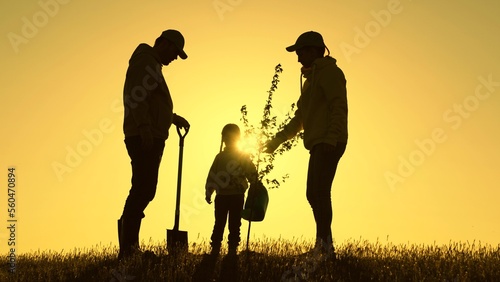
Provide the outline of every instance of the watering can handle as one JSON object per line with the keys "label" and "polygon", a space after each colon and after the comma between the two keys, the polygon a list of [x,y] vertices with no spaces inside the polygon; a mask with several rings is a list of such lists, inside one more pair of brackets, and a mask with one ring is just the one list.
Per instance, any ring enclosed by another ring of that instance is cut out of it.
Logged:
{"label": "watering can handle", "polygon": [[[181,139],[184,139],[186,135],[187,135],[189,131],[189,127],[180,127],[178,126],[176,127],[177,131],[178,134]],[[181,132],[181,128],[184,128],[185,132],[183,133]]]}

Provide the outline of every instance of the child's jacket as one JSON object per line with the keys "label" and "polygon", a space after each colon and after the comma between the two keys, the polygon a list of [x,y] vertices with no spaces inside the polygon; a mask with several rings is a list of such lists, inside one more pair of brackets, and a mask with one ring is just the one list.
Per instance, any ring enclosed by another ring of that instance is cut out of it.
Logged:
{"label": "child's jacket", "polygon": [[226,147],[223,151],[217,154],[208,174],[206,185],[206,196],[210,197],[215,190],[218,195],[227,195],[244,194],[248,186],[248,181],[253,182],[257,180],[257,172],[255,166],[250,159],[248,155],[243,153],[235,147]]}

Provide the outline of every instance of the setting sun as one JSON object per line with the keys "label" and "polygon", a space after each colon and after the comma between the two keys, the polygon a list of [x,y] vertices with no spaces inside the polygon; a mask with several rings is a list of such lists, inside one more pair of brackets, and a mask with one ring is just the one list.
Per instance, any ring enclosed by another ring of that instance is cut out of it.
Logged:
{"label": "setting sun", "polygon": [[256,155],[259,153],[261,145],[263,141],[259,140],[259,136],[254,134],[247,135],[243,135],[239,142],[238,143],[238,148],[242,151],[248,154],[252,155]]}

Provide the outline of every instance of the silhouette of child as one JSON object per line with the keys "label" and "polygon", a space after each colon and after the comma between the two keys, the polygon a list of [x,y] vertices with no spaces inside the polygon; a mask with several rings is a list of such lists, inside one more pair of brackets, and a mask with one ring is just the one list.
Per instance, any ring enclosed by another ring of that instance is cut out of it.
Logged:
{"label": "silhouette of child", "polygon": [[215,222],[211,239],[212,255],[217,255],[219,254],[224,231],[227,219],[229,214],[228,255],[235,255],[240,241],[241,212],[244,204],[244,194],[248,187],[248,182],[253,183],[257,181],[257,172],[255,166],[251,161],[248,155],[240,151],[237,145],[240,138],[240,130],[238,126],[234,124],[227,124],[222,131],[222,137],[220,151],[215,158],[208,175],[206,185],[206,198],[207,203],[211,204],[211,195],[216,191],[215,204]]}

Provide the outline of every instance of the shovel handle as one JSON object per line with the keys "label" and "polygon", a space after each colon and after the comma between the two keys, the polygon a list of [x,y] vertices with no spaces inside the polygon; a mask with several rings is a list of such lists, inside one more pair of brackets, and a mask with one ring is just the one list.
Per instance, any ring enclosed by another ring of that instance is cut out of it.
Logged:
{"label": "shovel handle", "polygon": [[[189,131],[189,127],[182,127],[177,126],[176,128],[178,134],[180,138],[179,143],[179,155],[178,172],[177,191],[176,200],[175,219],[174,226],[174,230],[177,231],[179,230],[180,206],[181,191],[182,169],[183,159],[183,155],[184,139],[187,134]],[[181,129],[184,128],[185,132],[183,134],[181,130]]]}
{"label": "shovel handle", "polygon": [[[189,127],[181,127],[177,126],[176,129],[178,134],[181,139],[184,139],[186,135],[187,135],[189,131]],[[184,128],[185,132],[183,134],[181,130],[181,129]]]}

